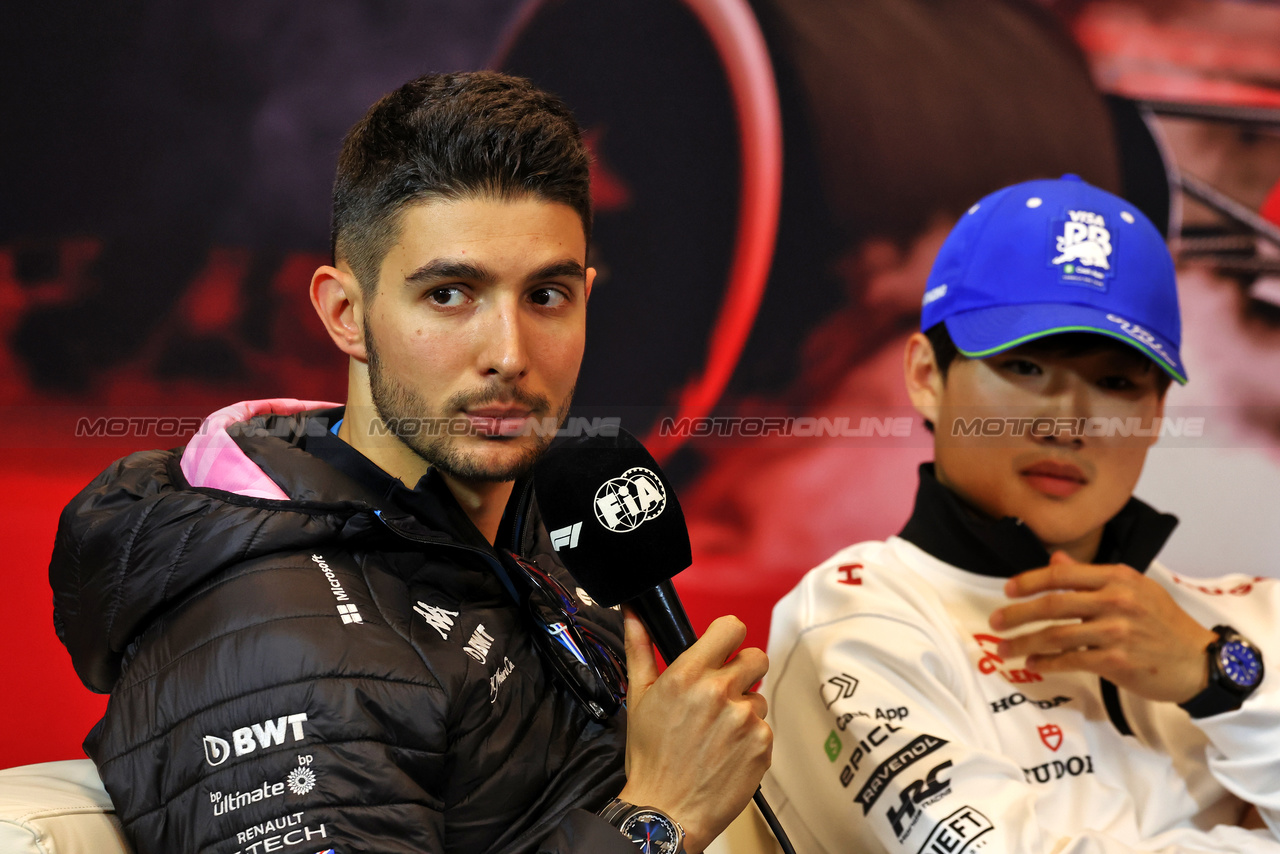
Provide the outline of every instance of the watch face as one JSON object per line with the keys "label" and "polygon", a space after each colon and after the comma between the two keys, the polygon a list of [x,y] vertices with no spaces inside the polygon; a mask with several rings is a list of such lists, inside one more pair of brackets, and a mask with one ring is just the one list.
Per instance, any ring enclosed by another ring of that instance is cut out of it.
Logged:
{"label": "watch face", "polygon": [[1219,651],[1219,660],[1222,672],[1233,684],[1241,688],[1253,688],[1261,678],[1261,659],[1257,652],[1248,644],[1235,639],[1223,644]]}
{"label": "watch face", "polygon": [[680,843],[680,834],[673,823],[666,816],[655,812],[646,811],[637,813],[626,820],[621,829],[645,854],[677,854]]}

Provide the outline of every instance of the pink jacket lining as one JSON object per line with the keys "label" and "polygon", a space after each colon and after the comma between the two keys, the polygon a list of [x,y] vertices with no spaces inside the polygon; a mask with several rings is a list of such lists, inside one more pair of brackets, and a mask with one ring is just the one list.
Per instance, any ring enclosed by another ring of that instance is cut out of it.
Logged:
{"label": "pink jacket lining", "polygon": [[226,431],[229,426],[265,414],[287,415],[315,409],[333,408],[339,405],[331,402],[288,399],[267,399],[233,404],[211,414],[187,445],[181,459],[181,469],[189,484],[196,487],[216,489],[249,497],[288,501],[289,496],[256,465],[243,452]]}

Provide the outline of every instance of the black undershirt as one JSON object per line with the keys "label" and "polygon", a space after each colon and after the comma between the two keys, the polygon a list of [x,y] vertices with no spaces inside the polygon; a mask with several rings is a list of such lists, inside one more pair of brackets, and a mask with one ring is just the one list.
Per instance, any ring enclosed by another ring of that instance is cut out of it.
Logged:
{"label": "black undershirt", "polygon": [[[380,507],[407,513],[432,528],[442,528],[463,543],[477,548],[490,549],[491,545],[473,523],[454,497],[445,480],[436,467],[430,467],[412,489],[380,467],[330,430],[311,431],[299,440],[298,446],[355,481],[377,498]],[[496,536],[498,542],[509,542],[514,512],[514,500],[521,490],[514,488]],[[325,423],[337,425],[343,416],[343,407],[310,414]]]}
{"label": "black undershirt", "polygon": [[[937,480],[933,463],[925,463],[919,469],[919,486],[912,514],[899,536],[944,562],[969,572],[985,576],[1009,578],[1022,572],[1048,565],[1050,555],[1034,534],[1021,520],[1011,517],[993,519],[977,511]],[[1132,496],[1127,504],[1106,524],[1094,563],[1126,565],[1144,573],[1176,527],[1177,517],[1159,512]],[[1100,679],[1102,699],[1113,724],[1122,735],[1133,735],[1122,710],[1116,686],[1106,679]]]}

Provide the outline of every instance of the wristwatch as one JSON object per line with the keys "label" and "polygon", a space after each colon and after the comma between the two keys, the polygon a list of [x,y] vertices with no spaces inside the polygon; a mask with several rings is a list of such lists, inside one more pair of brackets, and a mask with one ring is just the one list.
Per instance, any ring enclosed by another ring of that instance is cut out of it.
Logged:
{"label": "wristwatch", "polygon": [[646,806],[636,806],[615,797],[599,814],[639,847],[646,854],[685,854],[683,846],[684,832],[680,824],[658,809]]}
{"label": "wristwatch", "polygon": [[1208,645],[1209,683],[1203,691],[1180,705],[1194,718],[1202,718],[1238,709],[1260,684],[1265,672],[1261,650],[1230,626],[1218,625],[1213,628],[1219,638]]}

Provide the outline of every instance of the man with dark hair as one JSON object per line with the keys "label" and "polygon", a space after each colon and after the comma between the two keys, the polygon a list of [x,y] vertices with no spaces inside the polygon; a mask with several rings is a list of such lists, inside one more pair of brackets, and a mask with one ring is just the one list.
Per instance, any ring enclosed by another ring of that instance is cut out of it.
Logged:
{"label": "man with dark hair", "polygon": [[[112,694],[106,715],[85,741],[133,845],[145,852],[417,852],[634,851],[633,843],[667,833],[662,852],[701,851],[745,806],[767,766],[771,743],[761,696],[748,691],[767,668],[763,652],[749,648],[726,662],[745,636],[741,622],[724,617],[660,677],[642,625],[586,598],[558,560],[525,477],[567,412],[582,354],[586,306],[596,272],[585,264],[590,213],[587,159],[576,124],[563,104],[520,79],[476,73],[420,77],[377,103],[344,143],[334,197],[334,260],[312,276],[311,299],[334,343],[349,356],[347,405],[274,399],[237,404],[212,415],[184,450],[141,452],[117,462],[73,500],[63,513],[51,566],[56,627],[86,685]],[[545,637],[573,637],[571,647],[538,642]],[[621,668],[624,628],[629,687]]]}

